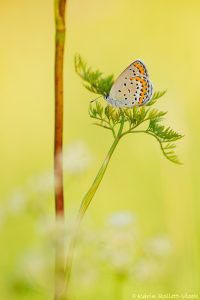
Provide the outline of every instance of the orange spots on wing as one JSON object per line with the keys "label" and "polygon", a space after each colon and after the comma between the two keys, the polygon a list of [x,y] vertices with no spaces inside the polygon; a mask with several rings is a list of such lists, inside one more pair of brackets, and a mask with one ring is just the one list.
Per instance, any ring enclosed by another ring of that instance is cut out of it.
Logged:
{"label": "orange spots on wing", "polygon": [[145,79],[138,76],[137,77],[136,75],[135,80],[140,82],[142,86],[142,90],[144,90],[140,92],[139,102],[140,106],[142,104],[144,99],[145,99],[145,94],[147,91],[147,87]]}
{"label": "orange spots on wing", "polygon": [[140,94],[138,102],[139,105],[141,105],[144,101],[146,97],[148,89],[147,88],[147,83],[146,79],[140,76],[134,76],[136,77],[132,77],[131,76],[130,81],[134,81],[133,80],[136,82],[136,86],[139,82],[140,84]]}
{"label": "orange spots on wing", "polygon": [[143,66],[138,62],[134,63],[133,66],[137,68],[140,73],[140,74],[145,75],[145,70]]}
{"label": "orange spots on wing", "polygon": [[144,95],[142,94],[139,99],[139,104],[141,105],[144,99]]}

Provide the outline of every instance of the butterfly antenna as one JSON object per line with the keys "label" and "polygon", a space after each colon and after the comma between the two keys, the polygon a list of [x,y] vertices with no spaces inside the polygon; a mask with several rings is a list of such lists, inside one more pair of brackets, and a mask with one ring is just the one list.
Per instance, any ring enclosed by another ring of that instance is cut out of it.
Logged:
{"label": "butterfly antenna", "polygon": [[104,96],[100,96],[95,99],[89,102],[91,103],[95,102],[97,100],[102,97]]}

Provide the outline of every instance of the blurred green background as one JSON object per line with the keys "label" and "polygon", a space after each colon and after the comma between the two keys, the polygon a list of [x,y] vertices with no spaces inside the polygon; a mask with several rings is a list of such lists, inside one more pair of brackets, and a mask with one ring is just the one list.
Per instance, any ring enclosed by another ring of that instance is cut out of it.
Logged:
{"label": "blurred green background", "polygon": [[[132,292],[199,293],[200,248],[199,231],[200,230],[199,213],[200,186],[199,178],[200,124],[199,120],[200,98],[199,70],[200,62],[200,41],[199,37],[200,23],[200,2],[196,0],[150,1],[120,0],[71,0],[68,5],[67,18],[67,37],[65,63],[64,143],[70,157],[66,167],[65,190],[66,214],[71,218],[75,213],[82,197],[89,187],[112,142],[112,136],[105,130],[92,126],[88,114],[88,102],[96,97],[85,90],[75,72],[73,62],[75,53],[79,53],[94,69],[98,68],[106,74],[114,73],[116,77],[129,63],[138,58],[142,59],[147,66],[155,90],[167,90],[167,94],[155,106],[168,112],[165,123],[186,136],[178,142],[178,154],[184,164],[180,166],[172,164],[163,157],[157,143],[152,138],[144,135],[130,136],[122,141],[115,152],[106,174],[87,215],[85,223],[91,222],[95,228],[101,228],[110,214],[119,211],[129,211],[136,215],[141,238],[166,234],[173,245],[168,271],[162,276],[156,279],[140,283],[131,281],[125,285],[124,299],[131,299]],[[54,26],[53,1],[36,1],[15,0],[11,2],[0,0],[0,33],[1,37],[0,74],[0,87],[1,110],[0,127],[1,145],[0,149],[1,165],[1,174],[0,197],[1,205],[0,224],[0,299],[51,299],[48,295],[44,297],[39,288],[19,295],[18,287],[14,292],[10,290],[10,284],[25,252],[40,245],[43,241],[35,232],[35,222],[42,219],[43,213],[53,215],[53,190],[48,180],[42,183],[42,192],[34,187],[41,175],[52,171],[53,163],[54,91],[53,81],[54,67]],[[100,286],[95,287],[91,293],[87,291],[87,299],[101,297],[104,291],[104,299],[112,299],[108,289],[109,281],[106,270]],[[83,165],[76,167],[82,171],[75,172],[69,162],[74,160],[73,153],[77,154],[80,161],[88,157]],[[25,210],[20,210],[23,196],[31,198],[31,207]],[[37,207],[33,209],[34,202],[41,204],[41,210]],[[47,186],[47,194],[44,193],[43,184]]]}

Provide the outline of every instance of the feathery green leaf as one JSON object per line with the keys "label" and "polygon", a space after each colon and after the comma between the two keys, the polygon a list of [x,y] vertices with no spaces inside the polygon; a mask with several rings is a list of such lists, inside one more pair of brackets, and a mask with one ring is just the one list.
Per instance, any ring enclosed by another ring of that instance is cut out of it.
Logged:
{"label": "feathery green leaf", "polygon": [[113,75],[110,75],[104,78],[102,77],[102,73],[98,70],[94,71],[89,67],[87,65],[79,55],[75,55],[75,70],[78,75],[84,80],[84,87],[90,91],[96,94],[99,94],[104,96],[108,95],[111,88],[113,84]]}
{"label": "feathery green leaf", "polygon": [[147,131],[151,132],[159,138],[161,142],[170,142],[175,141],[183,137],[181,135],[173,130],[169,127],[166,128],[165,126],[159,123],[161,119],[159,118],[156,119],[151,119],[149,123],[149,127],[148,127]]}

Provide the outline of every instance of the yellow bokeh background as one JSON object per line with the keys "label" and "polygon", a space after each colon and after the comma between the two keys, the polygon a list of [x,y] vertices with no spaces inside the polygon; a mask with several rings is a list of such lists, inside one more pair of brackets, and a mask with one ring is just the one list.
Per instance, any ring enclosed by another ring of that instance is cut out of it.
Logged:
{"label": "yellow bokeh background", "polygon": [[[67,14],[67,34],[65,60],[64,144],[67,145],[76,140],[83,140],[88,146],[94,157],[92,166],[79,181],[77,178],[69,188],[66,182],[65,190],[66,212],[75,211],[93,179],[112,142],[112,137],[106,130],[93,126],[88,114],[88,102],[95,97],[84,88],[74,70],[74,54],[79,53],[94,69],[98,68],[106,74],[118,75],[129,63],[138,58],[142,59],[147,66],[155,90],[167,90],[167,94],[155,106],[168,112],[165,123],[186,136],[178,142],[177,152],[184,165],[179,166],[172,164],[162,156],[158,144],[148,136],[128,136],[122,140],[115,152],[103,181],[88,212],[87,218],[93,218],[99,225],[110,212],[121,210],[130,210],[137,214],[142,231],[149,234],[167,232],[175,244],[174,269],[171,275],[175,292],[197,292],[199,288],[199,279],[200,261],[199,257],[200,243],[198,235],[200,229],[199,214],[200,184],[199,180],[200,124],[199,120],[200,98],[199,70],[200,64],[200,2],[196,0],[150,0],[120,0],[69,0]],[[0,0],[0,34],[1,38],[0,73],[0,87],[1,110],[0,127],[1,145],[0,149],[1,165],[1,177],[0,194],[2,207],[8,194],[17,187],[23,185],[29,177],[53,166],[54,90],[53,81],[54,69],[54,28],[53,1],[36,1],[15,0],[11,2]],[[16,253],[20,253],[24,243],[32,243],[28,232],[31,219],[27,217],[17,221],[11,221],[1,234],[1,258],[2,270],[11,268]]]}

